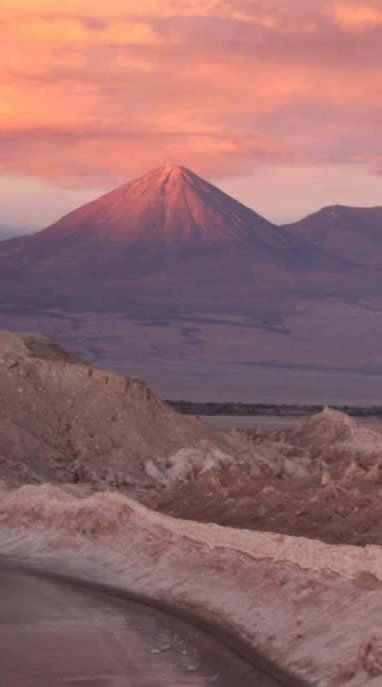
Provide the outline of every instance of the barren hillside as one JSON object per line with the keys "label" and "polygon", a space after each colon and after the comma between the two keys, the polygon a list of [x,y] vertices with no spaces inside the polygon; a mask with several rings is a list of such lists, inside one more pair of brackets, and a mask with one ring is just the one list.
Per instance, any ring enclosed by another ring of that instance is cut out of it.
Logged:
{"label": "barren hillside", "polygon": [[17,483],[46,480],[76,482],[83,481],[98,485],[130,486],[152,481],[145,471],[145,463],[154,456],[159,462],[184,447],[192,446],[214,434],[198,421],[177,414],[153,394],[143,380],[93,368],[44,337],[37,335],[18,335],[7,332],[0,332],[0,477]]}

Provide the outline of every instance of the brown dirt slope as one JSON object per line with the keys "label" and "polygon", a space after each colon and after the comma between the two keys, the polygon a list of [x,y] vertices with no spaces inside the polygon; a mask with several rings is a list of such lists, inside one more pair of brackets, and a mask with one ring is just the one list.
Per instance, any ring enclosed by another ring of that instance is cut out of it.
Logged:
{"label": "brown dirt slope", "polygon": [[211,432],[195,419],[182,417],[159,400],[141,379],[117,374],[93,368],[44,337],[34,334],[18,334],[0,332],[0,479],[13,483],[50,481],[57,482],[88,481],[94,486],[123,486],[151,483],[152,479],[145,473],[145,462],[155,456],[158,463],[177,451],[210,436]]}

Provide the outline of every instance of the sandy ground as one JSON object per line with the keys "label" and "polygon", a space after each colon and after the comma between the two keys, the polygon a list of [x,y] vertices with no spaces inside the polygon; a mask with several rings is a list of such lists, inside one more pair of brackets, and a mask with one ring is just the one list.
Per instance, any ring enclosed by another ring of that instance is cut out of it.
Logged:
{"label": "sandy ground", "polygon": [[0,569],[0,665],[1,683],[3,687],[202,687],[212,684],[221,687],[274,687],[277,683],[256,673],[247,665],[207,636],[182,622],[132,602],[114,598],[97,590],[77,587],[71,583],[58,582],[4,565]]}

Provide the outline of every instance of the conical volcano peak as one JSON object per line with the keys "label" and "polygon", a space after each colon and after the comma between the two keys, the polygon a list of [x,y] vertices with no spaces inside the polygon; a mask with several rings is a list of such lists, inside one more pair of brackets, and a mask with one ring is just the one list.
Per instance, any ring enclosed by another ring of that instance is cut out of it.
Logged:
{"label": "conical volcano peak", "polygon": [[108,244],[145,245],[147,250],[157,250],[160,245],[165,249],[170,244],[195,244],[196,250],[203,249],[202,244],[222,244],[253,245],[256,241],[261,248],[265,243],[280,242],[282,233],[270,223],[185,167],[168,163],[134,180],[129,182],[71,213],[32,238],[39,243],[51,239],[62,241],[70,237],[83,247],[87,242],[99,248]]}
{"label": "conical volcano peak", "polygon": [[199,183],[203,183],[203,180],[190,170],[183,166],[167,163],[137,179],[137,180],[125,185],[126,188],[132,184],[136,183],[141,185],[146,183],[153,188],[157,185],[179,185],[186,182],[190,183],[199,181]]}
{"label": "conical volcano peak", "polygon": [[158,169],[158,173],[159,172],[164,176],[168,175],[179,176],[184,172],[190,172],[185,167],[169,163],[166,163]]}
{"label": "conical volcano peak", "polygon": [[191,171],[182,166],[169,163],[167,163],[138,179],[137,183],[146,181],[150,184],[160,183],[180,183],[188,178],[197,177]]}

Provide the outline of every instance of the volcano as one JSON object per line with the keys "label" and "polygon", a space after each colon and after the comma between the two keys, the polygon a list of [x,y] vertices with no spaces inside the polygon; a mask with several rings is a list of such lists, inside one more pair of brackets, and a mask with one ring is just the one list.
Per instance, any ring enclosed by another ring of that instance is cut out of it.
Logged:
{"label": "volcano", "polygon": [[[115,252],[114,260],[128,260],[130,270],[139,253],[177,255],[177,250],[185,256],[197,250],[201,253],[211,247],[249,249],[257,252],[258,261],[267,256],[284,262],[294,250],[298,250],[304,243],[286,237],[285,233],[252,210],[244,206],[184,167],[165,165],[136,180],[126,184],[70,213],[46,229],[34,235],[0,243],[1,253],[14,256],[27,256],[34,260],[40,269],[47,269],[66,258],[70,260],[72,270],[79,266],[92,270],[106,262],[106,257]],[[106,269],[116,266],[105,264]],[[125,276],[132,276],[125,271]]]}
{"label": "volcano", "polygon": [[43,232],[39,234],[39,240],[69,237],[81,235],[100,242],[111,241],[130,245],[140,242],[151,244],[187,244],[221,242],[241,242],[250,240],[255,226],[263,240],[272,225],[254,212],[243,206],[184,167],[166,165],[111,192],[71,213]]}
{"label": "volcano", "polygon": [[12,308],[32,312],[58,308],[72,312],[118,312],[132,318],[155,319],[198,311],[238,314],[282,329],[283,313],[296,298],[348,290],[348,264],[338,256],[333,256],[312,242],[276,226],[184,167],[165,165],[108,193],[76,210],[37,234],[0,242],[0,266],[2,277],[1,303],[12,304]]}

